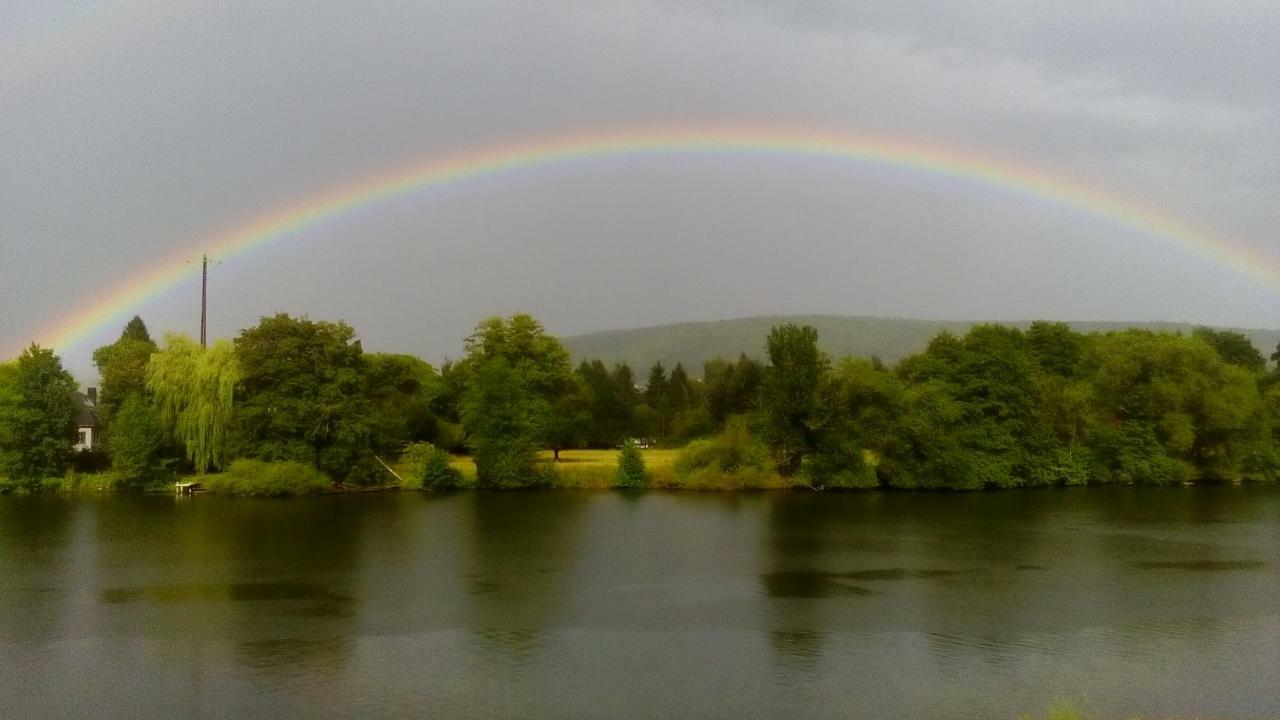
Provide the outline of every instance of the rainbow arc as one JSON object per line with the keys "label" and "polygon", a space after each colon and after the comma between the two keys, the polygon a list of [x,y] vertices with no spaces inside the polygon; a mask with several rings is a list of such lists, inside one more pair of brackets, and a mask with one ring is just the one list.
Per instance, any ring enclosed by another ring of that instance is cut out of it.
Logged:
{"label": "rainbow arc", "polygon": [[[401,167],[271,210],[240,226],[193,242],[191,248],[227,259],[300,234],[310,228],[360,208],[459,182],[584,160],[609,160],[668,155],[754,155],[835,159],[867,165],[900,168],[982,184],[1079,211],[1198,252],[1217,263],[1270,286],[1280,286],[1280,270],[1242,247],[1232,244],[1165,211],[1026,166],[899,138],[866,134],[846,134],[790,129],[722,126],[698,128],[639,129],[561,135],[481,148]],[[40,343],[65,352],[105,326],[120,322],[144,303],[192,275],[195,270],[184,261],[193,251],[185,249],[180,255],[152,266],[111,290],[106,297],[86,298],[85,305],[50,325],[41,334]]]}

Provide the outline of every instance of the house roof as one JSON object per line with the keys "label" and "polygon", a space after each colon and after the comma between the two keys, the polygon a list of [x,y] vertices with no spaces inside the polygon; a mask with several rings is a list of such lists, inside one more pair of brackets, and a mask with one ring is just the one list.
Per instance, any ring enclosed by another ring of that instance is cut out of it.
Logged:
{"label": "house roof", "polygon": [[77,426],[81,428],[90,427],[97,427],[98,421],[95,404],[90,400],[86,394],[78,392],[76,393],[77,409]]}

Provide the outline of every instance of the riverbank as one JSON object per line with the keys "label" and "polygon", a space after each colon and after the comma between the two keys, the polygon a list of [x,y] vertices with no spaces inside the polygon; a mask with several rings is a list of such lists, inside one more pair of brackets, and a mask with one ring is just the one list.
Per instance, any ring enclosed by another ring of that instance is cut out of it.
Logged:
{"label": "riverbank", "polygon": [[[46,478],[34,484],[17,484],[0,477],[0,494],[48,493],[53,494],[84,494],[128,492],[172,493],[176,483],[199,482],[201,492],[224,495],[281,497],[400,491],[421,491],[427,489],[413,479],[413,469],[402,461],[389,466],[385,484],[360,487],[337,483],[320,471],[300,463],[269,463],[241,459],[225,472],[202,475],[170,474],[139,486],[112,472],[89,473],[71,472],[62,477]],[[704,492],[817,490],[798,478],[789,478],[757,468],[728,470],[686,467],[680,459],[686,448],[670,449],[647,449],[639,451],[645,467],[643,487],[633,489]],[[582,449],[561,451],[557,460],[551,451],[543,451],[538,458],[544,481],[532,487],[537,489],[592,490],[623,489],[618,472],[619,451]],[[455,481],[444,490],[479,490],[475,461],[471,456],[449,456],[448,467],[457,473]],[[1188,485],[1253,484],[1202,481],[1182,483]],[[1105,486],[1136,484],[1101,481],[1087,484]],[[868,487],[864,490],[902,490],[898,488]]]}

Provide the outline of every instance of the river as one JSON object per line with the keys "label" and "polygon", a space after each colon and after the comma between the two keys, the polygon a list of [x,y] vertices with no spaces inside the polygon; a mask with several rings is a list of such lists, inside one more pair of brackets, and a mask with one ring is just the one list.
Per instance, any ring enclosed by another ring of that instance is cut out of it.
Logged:
{"label": "river", "polygon": [[393,494],[274,500],[201,496],[0,497],[0,715],[7,718],[206,717],[832,718],[1014,718],[1065,698],[1104,717],[1280,717],[1280,487],[1247,487],[1111,488],[959,494],[639,494],[576,492]]}

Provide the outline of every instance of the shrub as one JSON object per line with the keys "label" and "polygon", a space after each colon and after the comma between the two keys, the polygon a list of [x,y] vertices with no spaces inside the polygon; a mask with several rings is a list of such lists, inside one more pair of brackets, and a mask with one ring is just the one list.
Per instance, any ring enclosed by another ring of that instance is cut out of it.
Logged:
{"label": "shrub", "polygon": [[563,489],[607,489],[617,486],[617,468],[613,464],[591,463],[561,463],[547,463],[539,466],[539,472],[550,471],[552,474],[546,484],[552,487]]}
{"label": "shrub", "polygon": [[441,421],[436,426],[434,446],[451,453],[461,453],[466,451],[465,436],[462,426],[458,424]]}
{"label": "shrub", "polygon": [[462,485],[462,475],[452,464],[452,456],[447,452],[428,442],[410,443],[401,457],[401,463],[407,470],[404,478],[406,489],[442,490],[454,489]]}
{"label": "shrub", "polygon": [[788,487],[787,482],[777,472],[766,445],[749,432],[745,419],[736,417],[728,423],[723,431],[714,438],[696,441],[687,446],[676,459],[675,467],[680,485],[690,489],[767,489]]}
{"label": "shrub", "polygon": [[1185,465],[1166,453],[1150,424],[1130,421],[1115,429],[1108,428],[1095,433],[1093,440],[1101,468],[1109,480],[1122,483],[1163,485],[1180,483],[1190,478],[1190,473]]}
{"label": "shrub", "polygon": [[627,440],[624,444],[619,456],[617,471],[617,486],[621,488],[627,488],[631,489],[642,488],[646,485],[646,469],[644,460],[640,451],[633,440]]}
{"label": "shrub", "polygon": [[816,489],[863,489],[876,487],[878,482],[874,466],[867,462],[866,455],[857,438],[844,436],[825,437],[812,455],[803,462],[801,475],[810,486]]}
{"label": "shrub", "polygon": [[532,487],[545,484],[548,473],[554,478],[554,469],[539,469],[537,461],[537,447],[533,443],[520,438],[516,438],[509,441],[503,440],[490,441],[478,446],[474,456],[479,487],[495,489],[515,489]]}
{"label": "shrub", "polygon": [[374,487],[384,485],[394,481],[394,476],[379,462],[373,457],[367,454],[352,463],[344,481],[346,484],[362,487]]}
{"label": "shrub", "polygon": [[202,476],[201,482],[210,492],[237,495],[276,496],[314,494],[331,489],[332,483],[324,473],[311,466],[293,461],[266,462],[246,459],[241,459],[233,462],[226,472]]}
{"label": "shrub", "polygon": [[69,471],[62,476],[44,478],[37,489],[42,492],[61,493],[109,492],[114,491],[143,489],[167,489],[168,477],[153,477],[141,486],[115,472],[83,473]]}
{"label": "shrub", "polygon": [[135,393],[126,398],[118,409],[107,443],[112,461],[112,468],[124,487],[141,489],[149,485],[167,483],[169,476],[167,464],[161,456],[167,438],[160,417],[144,397]]}

